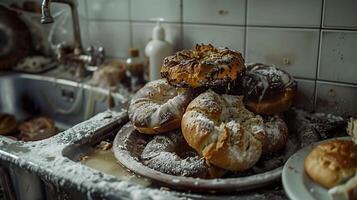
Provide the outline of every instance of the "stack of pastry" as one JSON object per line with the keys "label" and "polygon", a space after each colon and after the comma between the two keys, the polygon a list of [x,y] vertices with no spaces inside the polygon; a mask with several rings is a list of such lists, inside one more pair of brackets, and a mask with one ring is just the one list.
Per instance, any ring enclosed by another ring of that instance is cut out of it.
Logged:
{"label": "stack of pastry", "polygon": [[[174,159],[167,159],[167,163],[162,163],[155,169],[166,173],[185,176],[184,175],[208,178],[222,176],[221,170],[239,172],[251,168],[263,155],[277,151],[285,147],[288,135],[287,126],[279,114],[288,109],[292,103],[297,88],[296,83],[290,75],[277,68],[262,64],[254,64],[246,67],[240,53],[227,48],[216,48],[211,45],[198,45],[192,50],[183,50],[170,57],[165,58],[161,71],[162,79],[154,81],[148,83],[134,95],[129,108],[129,119],[137,131],[144,134],[155,134],[152,141],[156,141],[154,145],[150,144],[151,152],[155,152],[150,156],[142,155],[143,163],[151,163],[149,159],[169,153],[174,155]],[[170,172],[166,167],[172,165],[173,160],[180,162],[176,165],[187,167],[186,172],[191,169],[200,172],[200,167],[206,167],[206,173],[179,173]],[[187,158],[176,151],[181,150],[186,146],[193,149],[201,160],[199,164],[196,158]],[[172,135],[183,135],[184,143],[177,139],[172,139]],[[229,93],[242,94],[238,95],[224,94]],[[163,156],[167,158],[171,156]]]}

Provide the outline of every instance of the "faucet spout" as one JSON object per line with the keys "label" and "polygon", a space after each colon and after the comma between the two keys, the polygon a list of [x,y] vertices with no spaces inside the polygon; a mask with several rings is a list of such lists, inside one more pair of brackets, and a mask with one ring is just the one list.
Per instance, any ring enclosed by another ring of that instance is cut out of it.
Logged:
{"label": "faucet spout", "polygon": [[74,47],[76,54],[80,55],[83,51],[81,40],[81,35],[79,21],[79,17],[77,9],[77,5],[75,1],[76,0],[43,0],[42,5],[42,10],[41,23],[43,24],[47,24],[55,22],[51,14],[50,6],[52,2],[57,3],[61,3],[69,5],[71,10],[72,18],[73,29],[74,41]]}
{"label": "faucet spout", "polygon": [[42,5],[42,11],[41,22],[42,24],[46,24],[53,23],[54,22],[53,18],[51,14],[50,8],[49,6],[50,0],[43,0]]}

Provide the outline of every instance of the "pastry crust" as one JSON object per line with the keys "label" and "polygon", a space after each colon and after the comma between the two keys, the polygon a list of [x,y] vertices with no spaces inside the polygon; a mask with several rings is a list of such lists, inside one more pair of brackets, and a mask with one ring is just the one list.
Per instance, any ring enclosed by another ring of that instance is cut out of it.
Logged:
{"label": "pastry crust", "polygon": [[286,72],[273,66],[266,65],[264,64],[256,63],[248,66],[243,80],[244,100],[247,108],[255,113],[259,114],[270,115],[280,113],[285,111],[291,106],[297,91],[297,85],[292,76],[291,76]]}
{"label": "pastry crust", "polygon": [[166,80],[162,79],[154,81],[148,83],[135,94],[131,101],[129,108],[129,117],[136,130],[142,133],[149,134],[155,134],[162,133],[179,128],[181,124],[181,120],[187,106],[194,96],[193,91],[184,89],[186,90],[179,91],[174,87],[168,84]]}
{"label": "pastry crust", "polygon": [[188,87],[192,88],[203,87],[212,87],[225,86],[229,83],[234,81],[241,76],[245,69],[244,60],[239,52],[234,51],[227,48],[215,48],[210,44],[206,45],[202,44],[196,46],[194,50],[184,50],[176,53],[175,55],[165,58],[161,71],[161,76],[167,80],[170,84],[179,87]]}
{"label": "pastry crust", "polygon": [[187,108],[182,120],[181,128],[184,136],[189,145],[205,158],[207,162],[222,168],[233,171],[243,171],[253,166],[259,159],[262,153],[262,142],[258,139],[264,137],[263,122],[262,118],[244,108],[241,96],[223,95],[219,95],[212,91],[208,90],[200,95],[191,102]]}
{"label": "pastry crust", "polygon": [[355,175],[357,168],[357,146],[351,141],[337,140],[334,140],[321,144],[314,148],[310,153],[305,159],[304,167],[306,172],[310,177],[310,178],[326,188],[331,188]]}

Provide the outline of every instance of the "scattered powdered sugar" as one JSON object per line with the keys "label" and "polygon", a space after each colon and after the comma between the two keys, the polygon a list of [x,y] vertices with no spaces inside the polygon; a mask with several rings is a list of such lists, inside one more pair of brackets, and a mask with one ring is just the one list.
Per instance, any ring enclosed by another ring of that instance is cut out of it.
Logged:
{"label": "scattered powdered sugar", "polygon": [[68,146],[75,143],[85,142],[98,130],[111,123],[116,123],[125,119],[126,112],[107,111],[97,115],[89,120],[75,126],[51,138],[45,140],[34,142],[18,142],[6,143],[2,142],[0,146],[0,159],[13,163],[22,168],[38,175],[44,180],[55,183],[57,187],[61,187],[68,188],[68,186],[75,186],[78,191],[85,193],[90,197],[94,194],[100,194],[101,199],[106,198],[110,196],[114,196],[122,198],[124,196],[130,199],[180,199],[169,192],[151,188],[145,188],[139,185],[120,180],[109,175],[104,174],[80,164],[72,161],[62,155],[63,150]]}
{"label": "scattered powdered sugar", "polygon": [[164,135],[159,135],[155,136],[152,140],[148,142],[143,151],[141,155],[142,162],[149,167],[156,170],[167,174],[179,176],[204,177],[207,173],[207,166],[206,166],[203,158],[198,156],[198,155],[194,150],[190,148],[184,139],[180,131],[175,131],[173,132],[167,133]]}

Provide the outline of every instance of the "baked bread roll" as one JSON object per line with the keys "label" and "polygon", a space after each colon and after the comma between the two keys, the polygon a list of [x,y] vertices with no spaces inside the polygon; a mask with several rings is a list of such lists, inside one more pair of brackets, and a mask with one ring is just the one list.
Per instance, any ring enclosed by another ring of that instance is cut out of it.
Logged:
{"label": "baked bread roll", "polygon": [[128,112],[129,114],[129,118],[136,130],[142,133],[149,134],[155,134],[167,132],[179,128],[181,124],[181,120],[187,106],[194,96],[193,91],[184,89],[179,91],[174,87],[168,84],[166,80],[160,79],[148,83],[135,94],[130,103]]}
{"label": "baked bread roll", "polygon": [[270,115],[280,113],[287,110],[291,105],[296,94],[297,90],[297,85],[293,78],[286,72],[273,66],[266,65],[264,64],[256,63],[251,65],[248,65],[243,79],[244,101],[247,108],[255,113],[260,114]]}
{"label": "baked bread roll", "polygon": [[0,135],[8,135],[16,131],[17,129],[17,125],[15,117],[12,115],[4,113],[0,113]]}
{"label": "baked bread roll", "polygon": [[114,60],[109,62],[108,62],[99,68],[93,75],[92,82],[96,85],[100,87],[105,88],[115,87],[126,79],[126,72],[124,63]]}
{"label": "baked bread roll", "polygon": [[332,140],[325,143],[319,145],[313,149],[310,153],[305,159],[304,167],[306,172],[310,177],[314,181],[327,188],[331,188],[355,175],[357,168],[357,146],[352,141],[338,140]]}
{"label": "baked bread roll", "polygon": [[37,117],[39,118],[30,119],[32,120],[22,123],[19,127],[20,133],[18,137],[20,140],[27,141],[36,141],[45,139],[55,135],[59,132],[58,128],[55,126],[55,122],[52,119],[43,117]]}
{"label": "baked bread roll", "polygon": [[183,135],[190,146],[206,159],[206,161],[224,169],[235,171],[243,171],[253,166],[259,159],[262,153],[262,143],[259,139],[264,138],[264,123],[262,118],[247,110],[244,106],[241,96],[225,95],[221,95],[209,90],[197,97],[189,104],[183,117],[181,125]]}
{"label": "baked bread roll", "polygon": [[234,81],[241,76],[245,69],[244,60],[239,52],[234,51],[227,48],[215,48],[210,44],[206,45],[202,44],[203,45],[196,45],[195,50],[185,50],[178,52],[174,55],[165,58],[161,71],[161,76],[166,79],[172,85],[179,87],[188,87],[192,88],[203,87],[212,87],[225,86],[229,83]]}
{"label": "baked bread roll", "polygon": [[206,164],[204,158],[200,157],[193,149],[189,147],[187,143],[183,137],[181,131],[177,129],[163,135],[157,135],[150,141],[146,145],[142,153],[141,158],[144,164],[153,169],[167,174],[179,176],[193,177],[206,178],[217,178],[224,175],[225,170],[218,168],[214,166],[210,166]]}

